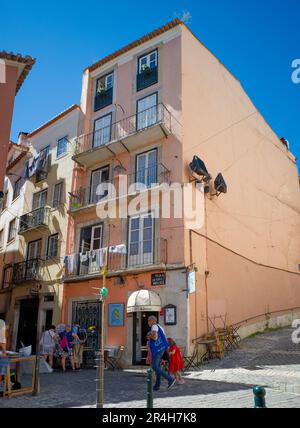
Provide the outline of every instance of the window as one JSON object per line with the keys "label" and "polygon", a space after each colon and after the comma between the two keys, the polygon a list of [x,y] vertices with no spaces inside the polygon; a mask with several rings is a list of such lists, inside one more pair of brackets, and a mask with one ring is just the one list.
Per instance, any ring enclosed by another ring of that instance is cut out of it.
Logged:
{"label": "window", "polygon": [[158,59],[158,51],[156,50],[148,54],[143,56],[138,59],[138,63],[137,86],[137,91],[144,89],[158,82],[158,65],[157,67]]}
{"label": "window", "polygon": [[53,208],[59,208],[60,205],[62,200],[63,184],[63,182],[59,182],[61,183],[57,183],[54,188],[53,198],[53,202],[52,204]]}
{"label": "window", "polygon": [[59,139],[57,143],[57,158],[59,158],[66,154],[68,151],[68,138],[66,137],[62,137],[64,138]]}
{"label": "window", "polygon": [[29,242],[28,244],[27,251],[27,261],[32,260],[34,260],[40,258],[41,254],[42,244],[42,240],[40,239],[38,240]]}
{"label": "window", "polygon": [[9,288],[12,283],[13,273],[13,268],[12,266],[8,266],[4,268],[3,273],[3,279],[2,286],[5,290],[5,288]]}
{"label": "window", "polygon": [[83,252],[95,250],[102,248],[102,225],[100,224],[88,227],[86,227],[81,229],[80,244],[80,252]]}
{"label": "window", "polygon": [[111,73],[98,79],[96,83],[96,93],[99,94],[100,94],[108,90],[113,88],[113,73]]}
{"label": "window", "polygon": [[136,177],[135,177],[137,185],[141,183],[149,187],[153,184],[157,184],[157,150],[155,149],[150,151],[140,154],[136,156]]}
{"label": "window", "polygon": [[154,93],[137,101],[137,130],[141,130],[153,125],[157,122],[157,108],[158,94]]}
{"label": "window", "polygon": [[143,215],[130,218],[129,223],[129,245],[128,264],[132,266],[134,265],[147,264],[151,264],[153,261],[153,254],[154,226],[154,219],[150,213]]}
{"label": "window", "polygon": [[8,191],[7,189],[4,193],[3,197],[1,201],[1,210],[3,210],[7,207],[8,195]]}
{"label": "window", "polygon": [[139,58],[138,65],[138,69],[139,73],[141,73],[149,69],[152,70],[156,68],[157,68],[158,53],[156,49],[155,51],[152,52]]}
{"label": "window", "polygon": [[53,234],[55,235],[51,235],[48,239],[48,245],[47,256],[50,258],[54,258],[58,256],[58,238],[59,238],[58,234]]}
{"label": "window", "polygon": [[47,190],[43,190],[43,191],[33,194],[33,197],[32,210],[35,210],[41,208],[45,206],[47,201]]}
{"label": "window", "polygon": [[13,219],[9,224],[8,241],[9,242],[13,240],[14,238],[15,240],[16,234],[16,219]]}
{"label": "window", "polygon": [[19,178],[15,183],[13,196],[13,200],[17,198],[20,194],[20,192],[23,182],[22,178]]}
{"label": "window", "polygon": [[0,248],[2,248],[4,244],[4,229],[0,230]]}
{"label": "window", "polygon": [[94,121],[94,130],[93,147],[98,147],[105,144],[109,143],[111,139],[111,128],[112,116],[113,115],[109,114],[107,115],[102,117]]}
{"label": "window", "polygon": [[107,183],[109,179],[109,167],[105,167],[92,171],[91,179],[90,198],[90,204],[95,204],[106,196],[107,196],[108,192],[107,190],[103,191],[99,193],[97,190],[98,190],[98,186],[103,183]]}
{"label": "window", "polygon": [[96,82],[96,91],[94,103],[94,111],[96,111],[105,107],[111,104],[112,104],[113,98],[113,91],[114,77],[113,73],[111,73],[99,78]]}

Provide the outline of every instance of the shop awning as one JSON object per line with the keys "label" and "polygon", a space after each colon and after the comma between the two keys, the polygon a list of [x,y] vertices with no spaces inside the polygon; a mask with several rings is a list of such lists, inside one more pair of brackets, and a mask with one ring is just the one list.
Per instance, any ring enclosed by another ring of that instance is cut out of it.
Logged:
{"label": "shop awning", "polygon": [[160,296],[156,293],[152,291],[143,289],[138,291],[134,292],[129,296],[127,304],[127,313],[138,312],[160,312],[162,306]]}

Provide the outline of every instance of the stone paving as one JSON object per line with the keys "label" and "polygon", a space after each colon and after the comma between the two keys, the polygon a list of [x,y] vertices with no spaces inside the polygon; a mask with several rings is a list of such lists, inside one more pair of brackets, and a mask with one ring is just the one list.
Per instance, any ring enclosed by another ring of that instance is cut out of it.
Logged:
{"label": "stone paving", "polygon": [[[300,408],[300,345],[293,344],[291,340],[292,329],[287,328],[276,331],[268,332],[242,341],[240,348],[226,355],[223,360],[214,360],[197,371],[185,373],[186,385],[177,385],[168,392],[164,383],[160,391],[154,395],[154,408],[184,408],[227,407],[240,408],[253,407],[253,398],[252,387],[258,385],[265,386],[267,393],[267,407],[279,407]],[[41,393],[37,398],[30,395],[9,399],[0,398],[0,408],[9,407],[93,407],[95,402],[95,369],[81,371],[76,373],[68,372],[64,374],[57,372],[51,374],[41,375]],[[145,370],[128,370],[124,371],[105,371],[105,407],[136,408],[146,407],[146,377]]]}

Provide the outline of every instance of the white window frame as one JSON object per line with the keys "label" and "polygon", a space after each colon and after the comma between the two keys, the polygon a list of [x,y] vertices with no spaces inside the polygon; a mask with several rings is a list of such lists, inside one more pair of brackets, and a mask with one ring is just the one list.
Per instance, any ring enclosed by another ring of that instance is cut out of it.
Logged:
{"label": "white window frame", "polygon": [[[59,235],[60,234],[56,233],[51,235],[48,237],[47,254],[47,257],[50,258],[54,258],[58,257],[59,251]],[[53,240],[55,239],[57,243],[56,244],[56,251],[57,251],[56,255],[54,255],[50,254],[51,244],[52,240]]]}
{"label": "white window frame", "polygon": [[[57,140],[56,157],[57,159],[61,159],[59,158],[63,157],[68,154],[68,142],[69,144],[68,137],[66,136],[63,137]],[[61,152],[63,153],[58,154],[59,148],[59,144],[62,142],[66,142],[65,151]]]}
{"label": "white window frame", "polygon": [[[155,241],[155,225],[153,212],[148,212],[146,213],[129,217],[128,242],[128,265],[130,266],[135,264],[134,261],[137,257],[139,266],[140,265],[153,264],[155,247],[154,249]],[[144,231],[145,229],[143,223],[143,219],[151,216],[152,222],[152,235],[151,239],[152,245],[152,251],[144,253]],[[131,255],[131,246],[132,220],[136,219],[139,218],[139,238],[137,242],[138,244],[138,254]]]}
{"label": "white window frame", "polygon": [[[7,243],[9,243],[13,241],[16,237],[17,231],[17,218],[13,218],[9,223],[8,236]],[[13,232],[13,236],[11,236],[11,232]],[[14,223],[14,229],[12,226]]]}
{"label": "white window frame", "polygon": [[[93,147],[100,147],[107,144],[111,142],[112,122],[112,113],[108,113],[94,120],[94,130]],[[96,129],[96,124],[97,122],[103,120],[104,122],[104,120],[109,117],[110,118],[109,125]],[[98,131],[102,130],[102,132]],[[109,131],[109,136],[108,134]]]}
{"label": "white window frame", "polygon": [[[63,187],[64,183],[62,180],[61,182],[57,183],[54,185],[53,194],[52,207],[57,209],[60,206],[62,198],[63,191]],[[57,200],[56,195],[56,189],[59,188],[59,197]]]}
{"label": "white window frame", "polygon": [[158,50],[156,49],[149,53],[138,58],[138,71],[140,75],[143,71],[143,65],[145,65],[151,69],[151,64],[152,60],[150,60],[152,54],[153,55],[154,53],[155,57],[155,67],[152,67],[152,69],[158,67]]}
{"label": "white window frame", "polygon": [[[143,184],[147,186],[145,187],[150,187],[156,184],[157,184],[157,177],[158,157],[158,153],[157,148],[150,150],[136,155],[136,169],[135,178],[137,191],[141,186],[139,186],[139,184]],[[149,158],[151,153],[155,153],[156,160],[155,167],[155,180],[150,182],[149,178],[151,179],[154,174],[148,170],[150,169],[149,162]],[[146,158],[145,165],[145,169],[139,169],[139,159],[143,156],[147,157]],[[143,175],[142,180],[140,180],[140,175]]]}
{"label": "white window frame", "polygon": [[[39,209],[43,207],[47,204],[47,200],[48,194],[47,195],[48,189],[44,189],[44,190],[37,192],[33,194],[32,203],[32,211]],[[45,205],[41,205],[41,197],[44,192],[46,195]],[[34,207],[35,198],[39,198],[39,202],[37,207]]]}
{"label": "white window frame", "polygon": [[96,94],[100,94],[101,92],[99,87],[100,83],[104,81],[104,90],[106,91],[110,89],[113,89],[114,85],[114,72],[111,72],[106,75],[101,77],[96,80]]}
{"label": "white window frame", "polygon": [[89,197],[89,204],[94,204],[105,198],[107,196],[103,196],[101,199],[99,194],[98,196],[97,193],[97,188],[95,189],[95,193],[94,190],[94,182],[96,174],[99,173],[101,174],[101,179],[97,186],[106,182],[106,181],[103,180],[103,175],[104,171],[107,171],[108,173],[108,181],[109,179],[109,166],[104,166],[91,172],[90,188]]}

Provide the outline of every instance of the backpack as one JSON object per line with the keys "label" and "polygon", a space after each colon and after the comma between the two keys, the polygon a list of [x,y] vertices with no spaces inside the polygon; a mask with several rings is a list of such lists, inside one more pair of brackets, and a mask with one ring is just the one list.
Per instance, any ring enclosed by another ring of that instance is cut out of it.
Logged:
{"label": "backpack", "polygon": [[68,350],[69,345],[68,342],[67,337],[65,334],[61,339],[59,344],[62,349],[64,350]]}

